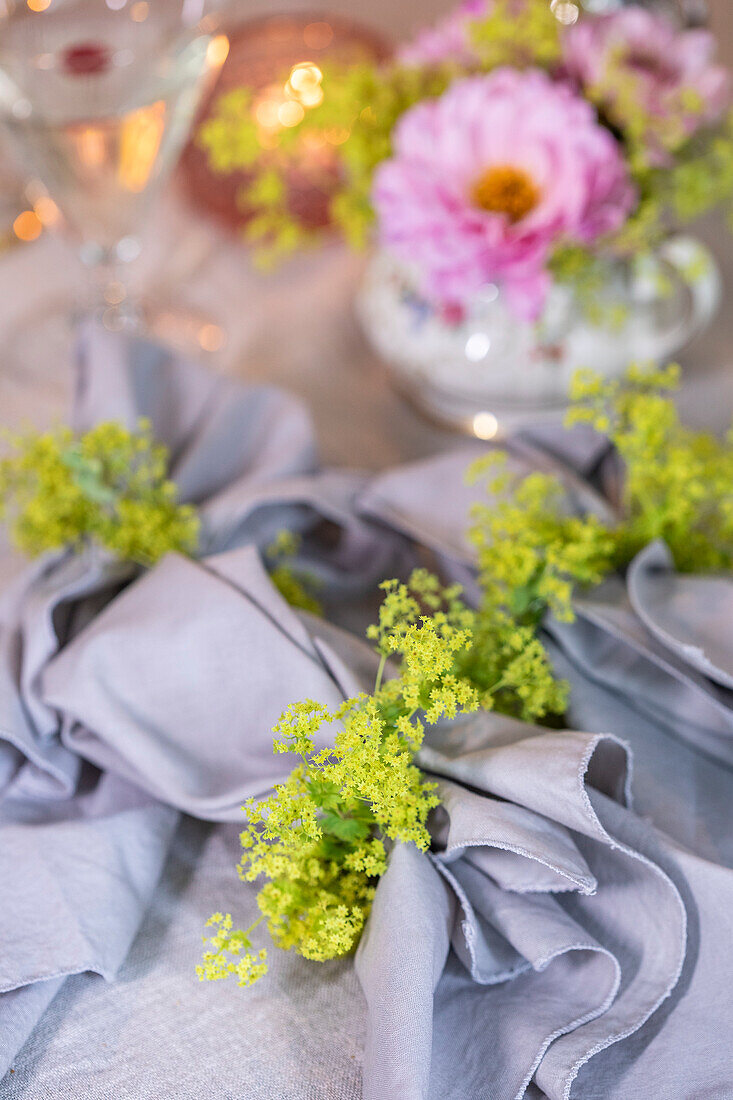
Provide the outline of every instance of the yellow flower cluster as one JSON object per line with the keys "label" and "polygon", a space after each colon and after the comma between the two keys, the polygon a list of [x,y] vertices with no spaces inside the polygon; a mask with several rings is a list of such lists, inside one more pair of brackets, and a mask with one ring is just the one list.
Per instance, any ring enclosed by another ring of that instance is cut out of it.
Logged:
{"label": "yellow flower cluster", "polygon": [[[532,719],[564,709],[566,688],[555,681],[546,656],[531,627],[519,626],[493,608],[476,612],[463,604],[459,586],[444,588],[436,577],[423,569],[414,572],[408,585],[392,579],[383,583],[384,597],[376,623],[367,632],[381,658],[374,691],[347,701],[334,712],[312,699],[289,706],[274,729],[274,751],[295,753],[301,762],[267,800],[247,803],[248,825],[241,835],[243,855],[239,870],[244,881],[266,878],[257,900],[274,943],[310,959],[321,960],[347,954],[356,946],[370,909],[377,881],[385,870],[389,842],[413,843],[423,851],[428,847],[427,813],[438,803],[432,783],[426,781],[413,760],[429,725],[486,707]],[[229,924],[209,941],[198,977],[216,979],[234,973],[247,985],[262,959],[253,953],[243,972],[240,950],[250,931],[233,936]],[[324,729],[333,728],[333,746],[319,750],[317,742]]]}
{"label": "yellow flower cluster", "polygon": [[544,68],[553,68],[561,60],[561,26],[546,0],[523,0],[522,4],[514,0],[492,0],[486,14],[469,23],[470,40],[479,57],[482,69],[489,70],[502,66],[521,68],[536,66]]}
{"label": "yellow flower cluster", "polygon": [[176,487],[167,477],[168,454],[166,448],[153,442],[150,423],[141,419],[135,432],[116,422],[104,422],[79,437],[68,426],[42,433],[30,432],[9,437],[11,454],[0,461],[0,517],[9,523],[13,540],[20,550],[31,556],[69,546],[80,548],[91,541],[99,544],[116,557],[148,566],[170,551],[192,552],[198,542],[199,522],[194,508],[176,502]]}
{"label": "yellow flower cluster", "polygon": [[613,559],[614,540],[595,515],[577,516],[568,511],[565,492],[557,478],[536,471],[521,479],[506,472],[506,454],[495,451],[473,465],[469,472],[469,480],[487,479],[490,501],[474,505],[470,539],[476,549],[479,574],[486,603],[507,613],[516,625],[537,625],[548,607],[561,621],[572,619],[571,599],[574,583],[597,584],[607,572]]}
{"label": "yellow flower cluster", "polygon": [[213,927],[217,930],[208,938],[204,936],[204,943],[208,945],[208,949],[204,954],[204,962],[196,968],[200,977],[210,980],[221,980],[235,974],[240,986],[251,985],[266,973],[266,951],[262,948],[258,953],[248,950],[252,947],[250,936],[252,929],[232,931],[232,918],[230,914],[225,915],[219,912],[212,915],[207,922],[207,927]]}
{"label": "yellow flower cluster", "polygon": [[299,536],[287,530],[281,530],[265,552],[265,558],[268,565],[270,578],[277,589],[290,606],[317,615],[323,614],[321,604],[311,592],[317,585],[316,579],[303,574],[296,569],[294,562],[300,548],[301,540]]}
{"label": "yellow flower cluster", "polygon": [[[242,835],[243,857],[239,873],[249,882],[263,875],[269,880],[259,894],[259,903],[275,943],[312,959],[324,959],[347,953],[355,946],[369,911],[376,881],[386,868],[386,840],[414,843],[424,851],[429,843],[426,821],[429,810],[437,804],[433,784],[426,782],[412,760],[423,738],[424,725],[478,706],[476,691],[455,673],[455,657],[471,641],[469,632],[457,626],[449,609],[435,618],[423,615],[406,585],[388,581],[380,621],[381,652],[401,658],[400,673],[369,694],[350,699],[334,712],[311,700],[289,707],[275,728],[275,751],[298,753],[302,762],[266,801],[247,805],[249,823]],[[317,750],[315,737],[325,724],[335,727],[333,747]]]}
{"label": "yellow flower cluster", "polygon": [[733,564],[733,435],[722,441],[710,433],[688,430],[681,423],[671,395],[679,386],[679,369],[675,364],[659,370],[642,364],[632,366],[622,382],[608,381],[588,371],[578,373],[571,394],[575,404],[568,417],[568,424],[587,423],[610,437],[624,463],[623,520],[613,534],[615,544],[614,561],[622,566],[651,541],[660,537],[668,543],[678,569],[685,571],[729,570]]}

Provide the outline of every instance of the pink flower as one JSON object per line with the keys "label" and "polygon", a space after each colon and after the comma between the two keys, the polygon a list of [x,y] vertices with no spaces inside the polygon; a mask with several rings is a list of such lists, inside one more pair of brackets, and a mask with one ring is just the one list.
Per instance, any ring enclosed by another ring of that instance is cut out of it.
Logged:
{"label": "pink flower", "polygon": [[434,301],[466,304],[486,283],[500,283],[517,315],[529,319],[538,317],[551,281],[545,266],[554,247],[561,242],[590,243],[621,227],[636,199],[618,146],[611,134],[597,122],[593,109],[565,85],[534,69],[522,72],[504,68],[486,76],[474,76],[455,82],[441,98],[423,101],[404,114],[395,131],[394,154],[376,173],[373,195],[382,245],[417,270],[425,295]]}
{"label": "pink flower", "polygon": [[665,163],[664,149],[675,149],[701,126],[717,122],[731,102],[731,85],[727,69],[714,63],[715,37],[703,30],[679,30],[667,19],[646,9],[632,6],[606,16],[582,19],[563,35],[565,70],[581,87],[597,89],[614,119],[623,126],[627,109],[616,90],[625,76],[631,80],[631,101],[658,123],[648,135],[647,141],[653,163]]}
{"label": "pink flower", "polygon": [[490,0],[464,0],[457,8],[435,24],[420,31],[416,37],[399,51],[398,60],[408,65],[435,65],[449,61],[464,65],[475,64],[477,58],[471,44],[469,30],[471,21],[487,13]]}

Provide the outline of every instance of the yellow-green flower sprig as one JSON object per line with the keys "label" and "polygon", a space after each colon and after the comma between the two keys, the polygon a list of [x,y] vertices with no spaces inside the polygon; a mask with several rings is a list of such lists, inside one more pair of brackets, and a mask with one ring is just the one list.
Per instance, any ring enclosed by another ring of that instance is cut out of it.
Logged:
{"label": "yellow-green flower sprig", "polygon": [[[310,959],[323,960],[352,952],[367,919],[378,880],[385,870],[390,842],[411,842],[424,851],[428,846],[427,813],[438,804],[434,785],[425,779],[414,760],[429,725],[484,707],[530,718],[564,706],[565,690],[555,684],[547,657],[530,629],[507,624],[490,665],[481,669],[482,652],[473,652],[477,637],[488,652],[496,616],[481,634],[480,614],[463,604],[458,586],[446,588],[427,570],[416,570],[407,585],[392,579],[381,585],[385,594],[377,622],[367,633],[381,659],[373,693],[348,700],[334,711],[311,699],[288,708],[275,728],[275,752],[295,752],[301,762],[267,800],[247,803],[248,825],[241,837],[244,852],[239,870],[244,881],[266,878],[257,901],[274,943]],[[233,933],[230,915],[215,914],[216,932],[208,938],[198,978],[216,980],[233,974],[246,986],[263,974],[263,955],[251,945],[250,931]],[[319,749],[316,742],[324,728],[334,727],[333,747]]]}
{"label": "yellow-green flower sprig", "polygon": [[259,260],[267,265],[309,242],[313,234],[291,213],[287,179],[305,163],[311,176],[314,170],[313,147],[330,151],[324,167],[322,185],[326,193],[333,192],[330,207],[331,218],[354,248],[366,244],[374,217],[370,199],[372,179],[376,167],[391,154],[393,130],[399,117],[416,102],[443,93],[457,72],[455,65],[426,70],[408,66],[359,63],[350,66],[323,65],[322,85],[324,96],[321,105],[307,109],[301,122],[263,137],[256,117],[254,92],[242,87],[220,97],[213,117],[202,126],[198,138],[214,171],[224,174],[242,169],[252,174],[242,196],[243,206],[253,213],[245,228],[245,237],[256,247]]}
{"label": "yellow-green flower sprig", "polygon": [[322,606],[312,591],[316,586],[315,578],[304,575],[297,570],[293,563],[299,550],[301,541],[299,536],[287,530],[281,530],[265,552],[265,558],[269,569],[270,579],[288,604],[293,607],[320,616],[323,612]]}
{"label": "yellow-green flower sprig", "polygon": [[596,585],[612,567],[615,543],[612,535],[594,515],[580,517],[567,512],[563,487],[556,477],[536,472],[523,478],[506,470],[507,454],[496,450],[472,465],[468,473],[469,482],[484,481],[490,498],[473,506],[469,538],[476,551],[478,578],[482,596],[475,622],[473,646],[464,657],[463,671],[482,692],[489,692],[496,708],[526,721],[543,721],[562,714],[567,706],[568,684],[557,680],[537,631],[547,610],[563,621],[573,620],[572,597],[576,585]]}
{"label": "yellow-green flower sprig", "polygon": [[[505,454],[493,451],[469,470],[470,480],[485,479],[491,499],[474,507],[470,538],[475,548],[483,600],[478,613],[472,654],[482,654],[472,678],[475,683],[499,652],[498,640],[511,631],[527,629],[534,633],[548,610],[563,622],[573,619],[572,600],[576,586],[594,586],[615,568],[624,568],[643,547],[659,537],[667,542],[678,570],[703,572],[733,567],[733,433],[721,441],[710,433],[689,430],[682,425],[672,396],[679,384],[680,370],[675,364],[662,368],[633,364],[622,380],[608,380],[589,370],[578,372],[571,387],[572,408],[565,419],[568,426],[586,423],[610,438],[625,466],[620,520],[611,528],[592,515],[576,516],[567,511],[562,483],[553,476],[535,472],[523,478],[507,472]],[[516,646],[524,663],[529,659],[533,648],[527,638]],[[485,630],[490,640],[482,653],[479,642]],[[550,692],[561,691],[562,685],[553,684]]]}
{"label": "yellow-green flower sprig", "polygon": [[519,626],[537,626],[548,608],[561,622],[572,619],[571,601],[574,584],[596,585],[613,565],[614,538],[595,515],[578,516],[568,511],[565,492],[558,478],[537,471],[523,477],[511,473],[507,467],[507,454],[496,450],[474,463],[469,471],[469,481],[486,480],[490,500],[474,504],[469,538],[476,551],[479,577],[485,608],[497,608]]}
{"label": "yellow-green flower sprig", "polygon": [[135,432],[116,422],[103,422],[81,436],[66,427],[40,433],[30,431],[9,437],[11,453],[0,461],[0,518],[9,524],[13,544],[30,557],[66,547],[80,549],[93,541],[118,558],[149,566],[171,550],[191,554],[197,545],[200,524],[194,508],[177,503],[176,485],[167,478],[168,449],[152,440],[150,423],[141,419]]}
{"label": "yellow-green flower sprig", "polygon": [[561,25],[545,0],[492,0],[487,13],[468,23],[470,41],[480,60],[480,67],[486,71],[502,66],[525,68],[532,66],[547,68],[554,68],[561,59]]}
{"label": "yellow-green flower sprig", "polygon": [[586,423],[610,438],[624,463],[623,518],[615,532],[615,563],[622,566],[651,541],[660,537],[667,542],[678,570],[703,572],[733,567],[733,435],[721,441],[709,432],[693,431],[682,426],[672,395],[679,385],[680,370],[675,364],[659,370],[644,364],[632,366],[622,381],[609,381],[589,371],[578,372],[571,393],[575,406],[568,415],[568,424]]}

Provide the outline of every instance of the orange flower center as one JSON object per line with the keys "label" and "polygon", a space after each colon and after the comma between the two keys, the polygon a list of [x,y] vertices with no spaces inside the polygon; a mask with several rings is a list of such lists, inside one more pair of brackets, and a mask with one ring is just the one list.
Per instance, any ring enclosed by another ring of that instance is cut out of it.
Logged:
{"label": "orange flower center", "polygon": [[475,205],[488,212],[505,215],[512,224],[518,222],[537,206],[540,198],[539,190],[530,176],[524,170],[508,165],[497,165],[486,169],[472,185],[471,196]]}

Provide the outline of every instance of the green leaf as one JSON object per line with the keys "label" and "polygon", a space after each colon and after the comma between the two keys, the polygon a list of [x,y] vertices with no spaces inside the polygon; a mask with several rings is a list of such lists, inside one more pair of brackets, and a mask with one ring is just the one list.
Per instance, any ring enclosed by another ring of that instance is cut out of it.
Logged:
{"label": "green leaf", "polygon": [[365,822],[352,817],[344,818],[328,811],[318,822],[325,833],[347,842],[353,842],[366,839],[370,831],[370,826]]}
{"label": "green leaf", "polygon": [[103,483],[104,468],[100,460],[86,457],[74,449],[69,449],[61,453],[61,461],[71,472],[73,481],[77,488],[92,502],[106,506],[116,503],[117,495],[113,489]]}
{"label": "green leaf", "polygon": [[308,782],[308,790],[315,803],[321,808],[328,811],[337,809],[341,802],[341,795],[339,786],[335,783],[315,777]]}

